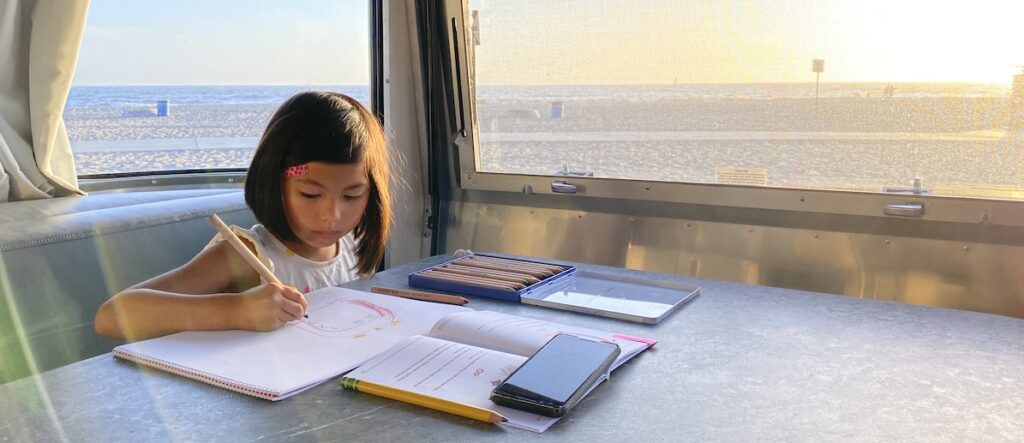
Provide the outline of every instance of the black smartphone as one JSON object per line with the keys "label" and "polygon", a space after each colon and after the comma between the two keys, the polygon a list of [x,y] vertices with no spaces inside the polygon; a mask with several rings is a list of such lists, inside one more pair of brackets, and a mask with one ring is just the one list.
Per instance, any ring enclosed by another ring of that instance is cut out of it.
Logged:
{"label": "black smartphone", "polygon": [[618,345],[610,342],[597,341],[566,334],[559,334],[554,337],[492,391],[490,398],[496,404],[552,417],[560,417],[569,411],[607,370],[621,352]]}

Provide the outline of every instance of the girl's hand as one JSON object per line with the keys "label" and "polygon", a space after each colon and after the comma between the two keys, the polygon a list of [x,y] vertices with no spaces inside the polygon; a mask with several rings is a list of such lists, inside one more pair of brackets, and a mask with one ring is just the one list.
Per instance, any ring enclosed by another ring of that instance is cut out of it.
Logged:
{"label": "girl's hand", "polygon": [[274,283],[265,283],[238,294],[239,302],[233,314],[239,329],[262,331],[268,331],[276,329],[291,321],[301,319],[306,312],[307,304],[304,296],[295,288]]}

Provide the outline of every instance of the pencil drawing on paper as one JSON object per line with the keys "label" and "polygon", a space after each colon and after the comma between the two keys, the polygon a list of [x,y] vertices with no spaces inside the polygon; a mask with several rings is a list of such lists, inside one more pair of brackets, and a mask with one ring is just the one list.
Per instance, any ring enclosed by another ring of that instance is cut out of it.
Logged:
{"label": "pencil drawing on paper", "polygon": [[292,324],[294,326],[310,333],[321,336],[347,336],[351,338],[360,338],[402,322],[391,310],[365,300],[335,300],[311,312],[310,318],[305,318]]}

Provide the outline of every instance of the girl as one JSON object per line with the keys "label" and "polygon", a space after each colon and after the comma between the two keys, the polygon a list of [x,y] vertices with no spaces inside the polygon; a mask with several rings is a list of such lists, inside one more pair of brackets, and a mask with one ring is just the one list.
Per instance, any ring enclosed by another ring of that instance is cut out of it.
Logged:
{"label": "girl", "polygon": [[287,100],[270,119],[248,171],[245,186],[245,200],[259,223],[248,230],[231,227],[247,246],[269,267],[284,285],[262,282],[257,272],[219,234],[197,256],[183,266],[133,286],[113,296],[100,307],[95,318],[95,330],[102,335],[135,340],[188,330],[214,330],[241,329],[267,331],[304,316],[307,305],[302,292],[333,286],[373,273],[382,260],[391,222],[388,158],[383,130],[376,118],[356,100],[335,92],[302,92]]}

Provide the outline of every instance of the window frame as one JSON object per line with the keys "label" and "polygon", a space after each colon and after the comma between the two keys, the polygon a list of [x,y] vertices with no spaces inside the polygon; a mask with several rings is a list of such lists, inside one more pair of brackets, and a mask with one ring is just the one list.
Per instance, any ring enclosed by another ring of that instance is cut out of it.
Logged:
{"label": "window frame", "polygon": [[[824,189],[764,187],[685,182],[672,182],[586,177],[575,177],[481,172],[479,160],[479,134],[476,120],[475,89],[470,72],[466,36],[468,32],[468,6],[465,0],[446,0],[445,11],[455,36],[449,34],[449,50],[455,56],[451,76],[452,82],[460,87],[452,92],[455,100],[465,112],[465,116],[457,109],[453,109],[456,131],[452,139],[457,151],[456,182],[462,190],[554,195],[571,200],[579,198],[621,199],[671,203],[737,207],[750,209],[792,211],[848,216],[863,216],[937,222],[1024,227],[1024,201],[933,195],[832,190]],[[882,214],[885,205],[919,204],[923,205],[924,213],[917,218]],[[554,181],[576,185],[576,192],[570,194],[552,191]]]}
{"label": "window frame", "polygon": [[[240,187],[244,184],[248,168],[195,168],[197,169],[123,172],[77,175],[79,188],[86,192],[101,192],[150,187],[168,188],[223,187]],[[384,0],[367,0],[368,4],[367,26],[369,50],[369,109],[383,122],[385,117],[384,100],[384,47],[385,43]]]}

